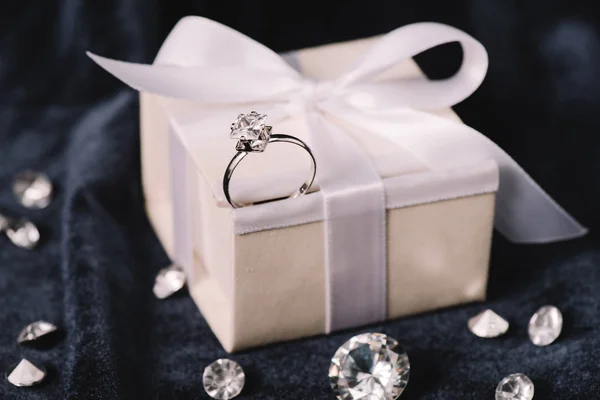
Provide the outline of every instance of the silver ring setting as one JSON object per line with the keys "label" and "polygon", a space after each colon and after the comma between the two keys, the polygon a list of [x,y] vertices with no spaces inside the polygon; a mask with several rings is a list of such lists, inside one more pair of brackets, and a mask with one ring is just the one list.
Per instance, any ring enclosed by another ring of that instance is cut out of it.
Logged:
{"label": "silver ring setting", "polygon": [[309,178],[292,194],[283,198],[273,199],[259,202],[262,203],[289,198],[294,198],[302,195],[306,193],[313,184],[316,173],[316,162],[311,150],[303,141],[293,136],[285,134],[272,134],[272,127],[265,124],[268,115],[253,111],[247,114],[240,114],[235,122],[232,123],[231,128],[230,138],[237,140],[236,147],[237,152],[230,162],[226,169],[223,179],[223,188],[226,199],[233,208],[238,208],[248,206],[253,204],[241,204],[231,199],[229,188],[232,176],[235,169],[242,160],[250,153],[261,153],[265,151],[269,143],[273,143],[280,142],[293,144],[303,149],[310,155],[311,167]]}

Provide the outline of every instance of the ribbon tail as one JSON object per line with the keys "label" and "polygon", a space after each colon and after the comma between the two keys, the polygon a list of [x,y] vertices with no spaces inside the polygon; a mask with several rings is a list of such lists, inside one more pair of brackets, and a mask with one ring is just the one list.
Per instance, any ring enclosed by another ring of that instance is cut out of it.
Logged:
{"label": "ribbon tail", "polygon": [[396,111],[393,115],[345,112],[343,118],[354,124],[381,136],[407,149],[433,169],[441,169],[474,164],[489,159],[495,160],[499,167],[500,185],[497,194],[495,226],[498,231],[511,241],[517,243],[546,243],[581,237],[587,233],[587,229],[568,213],[553,199],[504,151],[492,141],[472,128],[426,113],[410,109]]}

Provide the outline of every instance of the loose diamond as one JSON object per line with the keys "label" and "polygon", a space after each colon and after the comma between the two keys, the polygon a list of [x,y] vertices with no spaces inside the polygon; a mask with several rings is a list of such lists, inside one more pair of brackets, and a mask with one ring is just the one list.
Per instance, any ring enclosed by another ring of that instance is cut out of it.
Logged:
{"label": "loose diamond", "polygon": [[26,249],[33,249],[38,243],[40,239],[40,234],[36,226],[32,222],[25,220],[19,220],[9,224],[6,233],[12,243],[19,247]]}
{"label": "loose diamond", "polygon": [[240,114],[237,120],[232,124],[230,138],[241,140],[258,140],[265,126],[267,115],[258,113],[253,111],[248,114]]}
{"label": "loose diamond", "polygon": [[184,271],[180,266],[174,264],[166,268],[161,269],[155,279],[155,284],[153,288],[153,292],[158,299],[164,299],[172,295],[182,289],[186,282],[186,277]]}
{"label": "loose diamond", "polygon": [[219,359],[205,368],[203,376],[203,385],[205,390],[212,398],[220,400],[229,400],[239,395],[244,387],[245,381],[245,373],[239,364],[229,359]]}
{"label": "loose diamond", "polygon": [[53,188],[52,184],[49,178],[44,174],[31,171],[23,171],[17,175],[13,184],[13,191],[19,203],[25,207],[33,209],[42,209],[46,207],[50,204],[52,198]]}
{"label": "loose diamond", "polygon": [[479,337],[486,338],[492,338],[500,336],[506,333],[509,327],[509,323],[493,311],[488,309],[473,317],[468,320],[468,327],[472,333]]}
{"label": "loose diamond", "polygon": [[20,344],[37,340],[38,339],[56,331],[57,330],[57,326],[51,323],[44,321],[36,321],[23,329],[18,336],[17,341]]}
{"label": "loose diamond", "polygon": [[367,333],[352,337],[338,349],[333,357],[329,372],[330,383],[339,400],[392,400],[398,398],[404,390],[409,380],[410,365],[408,356],[395,340],[382,333]]}
{"label": "loose diamond", "polygon": [[530,339],[536,346],[545,346],[554,342],[561,334],[563,323],[563,318],[561,312],[555,306],[543,306],[533,315],[529,322],[528,331]]}
{"label": "loose diamond", "polygon": [[532,400],[534,396],[534,384],[526,375],[518,373],[520,374],[513,374],[506,377],[499,383],[496,389],[495,400]]}
{"label": "loose diamond", "polygon": [[46,375],[45,369],[38,367],[26,359],[22,359],[17,365],[10,368],[7,372],[6,376],[8,381],[15,386],[20,387],[25,387],[32,386],[41,382],[42,382]]}

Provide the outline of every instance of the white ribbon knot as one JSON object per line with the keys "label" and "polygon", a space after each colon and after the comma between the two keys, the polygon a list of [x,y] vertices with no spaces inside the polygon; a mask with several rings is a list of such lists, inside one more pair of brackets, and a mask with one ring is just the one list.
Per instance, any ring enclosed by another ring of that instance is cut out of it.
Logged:
{"label": "white ribbon knot", "polygon": [[309,79],[304,79],[301,84],[301,89],[297,92],[291,94],[288,104],[286,106],[286,110],[289,115],[304,113],[317,110],[319,109],[319,104],[328,100],[336,96],[335,90],[333,82],[327,81],[317,81]]}
{"label": "white ribbon knot", "polygon": [[[383,320],[386,316],[386,270],[385,195],[381,180],[369,157],[346,132],[332,121],[340,119],[369,135],[378,135],[407,149],[433,169],[444,169],[473,164],[492,158],[500,167],[500,186],[497,196],[495,227],[513,242],[541,243],[581,236],[587,231],[547,195],[513,159],[487,138],[470,128],[424,112],[450,107],[470,96],[484,80],[488,64],[487,52],[479,42],[460,30],[438,23],[418,23],[397,29],[381,38],[353,67],[333,81],[317,82],[306,79],[274,52],[240,33],[213,21],[198,17],[187,17],[180,21],[164,43],[153,65],[132,64],[88,54],[101,66],[134,88],[168,97],[191,100],[231,109],[230,116],[254,107],[269,115],[271,122],[299,113],[306,114],[310,129],[309,141],[318,163],[318,181],[325,203],[327,290],[327,331]],[[464,53],[462,66],[456,75],[446,80],[430,81],[424,78],[381,80],[381,75],[394,66],[428,49],[448,42],[460,42]],[[207,120],[200,135],[228,125],[214,126]]]}

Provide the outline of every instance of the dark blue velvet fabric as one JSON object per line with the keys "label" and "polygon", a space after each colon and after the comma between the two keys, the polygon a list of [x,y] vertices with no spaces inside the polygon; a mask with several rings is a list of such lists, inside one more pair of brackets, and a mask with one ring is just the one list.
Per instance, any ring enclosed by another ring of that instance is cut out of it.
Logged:
{"label": "dark blue velvet fabric", "polygon": [[[22,390],[0,381],[0,399],[93,399],[208,399],[200,384],[203,367],[224,353],[189,297],[183,294],[167,301],[156,301],[150,291],[155,273],[168,262],[144,214],[139,174],[138,97],[83,56],[87,48],[102,55],[135,61],[150,61],[162,40],[177,19],[186,14],[202,14],[230,25],[280,51],[378,34],[412,21],[429,20],[446,22],[467,30],[487,46],[491,61],[490,74],[479,92],[456,108],[461,118],[503,146],[569,211],[591,228],[599,226],[600,92],[600,33],[593,1],[535,0],[445,1],[441,0],[312,2],[250,1],[225,5],[218,1],[172,2],[106,0],[99,2],[47,0],[25,6],[23,2],[3,2],[0,14],[0,213],[26,216],[40,225],[44,240],[34,252],[16,248],[4,237],[0,237],[0,365],[1,369],[25,356],[46,365],[50,374],[44,385]],[[600,247],[593,231],[589,237],[565,243],[535,246],[514,246],[498,236],[494,238],[488,305],[512,322],[506,337],[493,340],[477,340],[466,329],[466,319],[485,306],[470,305],[397,320],[367,328],[255,349],[231,356],[242,364],[248,375],[244,399],[333,399],[326,376],[330,357],[338,346],[356,332],[381,331],[405,342],[412,362],[411,380],[402,399],[491,399],[497,382],[508,373],[526,372],[536,384],[536,399],[600,399]],[[57,198],[47,210],[31,212],[17,206],[9,187],[14,174],[27,167],[48,172],[57,186]],[[549,303],[561,308],[565,317],[565,331],[558,342],[544,349],[533,346],[525,335],[528,318],[539,306]],[[21,327],[40,318],[58,323],[66,333],[57,346],[45,350],[17,347],[14,340]],[[457,67],[461,54],[451,45],[417,58],[431,77],[448,76]]]}

